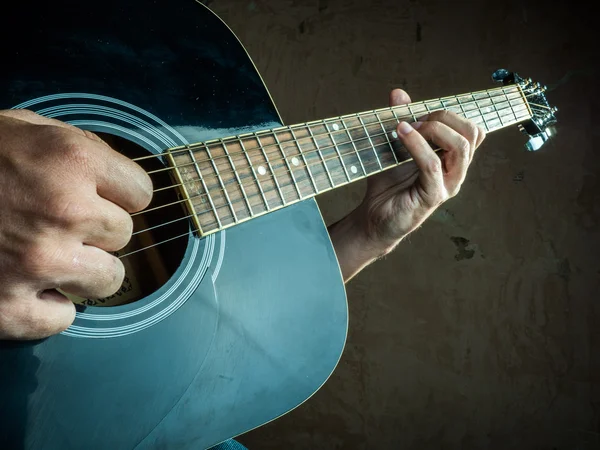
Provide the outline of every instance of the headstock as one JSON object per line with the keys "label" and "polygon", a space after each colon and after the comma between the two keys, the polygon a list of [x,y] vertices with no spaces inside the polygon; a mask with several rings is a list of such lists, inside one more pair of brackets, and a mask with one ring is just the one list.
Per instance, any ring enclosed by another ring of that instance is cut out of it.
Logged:
{"label": "headstock", "polygon": [[536,151],[548,140],[553,133],[553,126],[557,121],[555,114],[558,110],[556,107],[550,107],[545,95],[546,87],[530,79],[524,79],[514,72],[510,72],[504,69],[499,69],[493,73],[492,77],[496,82],[501,82],[505,85],[516,84],[520,86],[526,98],[533,115],[531,119],[519,125],[519,129],[530,137],[529,141],[526,144],[526,148],[530,151]]}

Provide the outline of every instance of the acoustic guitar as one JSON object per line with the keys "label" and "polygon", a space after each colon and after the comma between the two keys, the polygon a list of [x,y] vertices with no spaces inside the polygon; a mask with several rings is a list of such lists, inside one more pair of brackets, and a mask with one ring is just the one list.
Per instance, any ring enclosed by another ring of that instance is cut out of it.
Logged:
{"label": "acoustic guitar", "polygon": [[98,5],[72,0],[51,2],[10,1],[3,6],[0,33],[0,108],[24,108],[97,133],[145,168],[153,179],[155,192],[149,208],[133,215],[135,226],[131,243],[118,253],[128,271],[120,291],[106,299],[72,298],[77,308],[76,320],[66,331],[39,342],[0,342],[0,447],[4,449],[203,449],[269,422],[301,404],[324,384],[340,358],[347,334],[348,314],[343,278],[314,196],[396,166],[410,159],[393,131],[399,120],[413,120],[434,110],[449,109],[472,120],[490,132],[517,124],[529,137],[528,150],[537,150],[548,138],[555,110],[548,105],[543,86],[502,69],[492,76],[502,84],[490,89],[284,127],[262,79],[245,50],[229,28],[203,5],[192,0],[105,0]]}

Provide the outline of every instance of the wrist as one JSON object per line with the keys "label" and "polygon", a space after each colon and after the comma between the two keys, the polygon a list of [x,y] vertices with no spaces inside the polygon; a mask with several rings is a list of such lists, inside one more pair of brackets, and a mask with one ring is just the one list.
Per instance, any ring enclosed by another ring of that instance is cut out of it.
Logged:
{"label": "wrist", "polygon": [[391,252],[405,236],[404,234],[399,235],[393,226],[391,221],[382,209],[381,205],[378,205],[376,201],[365,199],[347,218],[356,228],[356,234],[360,236],[362,245],[377,257],[381,257]]}
{"label": "wrist", "polygon": [[328,228],[329,233],[339,262],[343,277],[346,282],[369,264],[391,252],[402,239],[385,239],[376,233],[370,225],[366,211],[362,210],[363,204],[348,215]]}

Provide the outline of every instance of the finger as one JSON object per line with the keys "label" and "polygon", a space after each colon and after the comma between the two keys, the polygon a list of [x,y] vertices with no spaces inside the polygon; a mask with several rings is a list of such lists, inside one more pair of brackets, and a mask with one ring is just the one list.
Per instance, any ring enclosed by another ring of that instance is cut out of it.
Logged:
{"label": "finger", "polygon": [[95,162],[95,166],[97,178],[97,188],[99,195],[117,204],[129,212],[136,212],[142,210],[149,204],[152,197],[152,183],[150,177],[139,165],[112,149],[99,137],[95,134],[86,130],[82,130],[69,124],[39,115],[31,111],[18,109],[0,111],[1,116],[12,118],[37,125],[55,126],[75,133],[88,139],[80,142],[78,147],[87,148],[91,153],[91,160]]}
{"label": "finger", "polygon": [[435,121],[425,121],[417,128],[424,139],[432,141],[438,147],[444,150],[443,157],[444,179],[446,189],[450,196],[455,196],[466,176],[467,171],[471,158],[471,148],[472,144],[461,134],[444,123]]}
{"label": "finger", "polygon": [[102,142],[89,142],[89,149],[96,179],[97,192],[99,196],[116,204],[130,213],[139,211],[147,207],[151,200],[153,191],[152,182],[148,174],[137,164],[130,159],[112,149]]}
{"label": "finger", "polygon": [[63,272],[55,277],[54,286],[70,294],[85,298],[100,298],[107,297],[118,291],[122,284],[125,274],[125,269],[120,259],[94,246],[82,245],[78,249],[70,251],[66,256],[64,265],[56,270]]}
{"label": "finger", "polygon": [[469,154],[469,160],[471,160],[477,147],[479,146],[485,137],[485,131],[479,127],[473,122],[450,111],[437,111],[429,115],[427,121],[437,121],[445,124],[459,133],[467,139],[470,143]]}
{"label": "finger", "polygon": [[422,135],[406,122],[400,122],[397,128],[398,135],[406,149],[410,154],[420,171],[419,176],[419,186],[421,190],[419,193],[426,206],[431,207],[436,206],[445,199],[445,191],[444,180],[441,161]]}
{"label": "finger", "polygon": [[389,99],[390,106],[396,106],[411,103],[411,100],[408,94],[403,90],[398,88],[391,91]]}
{"label": "finger", "polygon": [[90,215],[78,224],[79,229],[78,234],[84,244],[97,247],[108,252],[120,250],[128,243],[131,238],[133,227],[133,221],[129,213],[117,205],[101,197],[95,195],[95,199],[90,202],[89,206],[92,211]]}
{"label": "finger", "polygon": [[14,339],[27,340],[44,338],[63,331],[71,325],[75,317],[75,306],[67,297],[54,290],[37,292],[24,291],[8,300],[0,302],[0,339]]}

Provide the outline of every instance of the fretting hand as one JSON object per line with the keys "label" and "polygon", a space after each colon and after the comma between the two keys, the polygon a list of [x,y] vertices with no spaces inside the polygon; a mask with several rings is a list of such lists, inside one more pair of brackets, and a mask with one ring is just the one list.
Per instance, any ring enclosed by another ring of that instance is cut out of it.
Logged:
{"label": "fretting hand", "polygon": [[[475,151],[485,137],[485,132],[470,121],[448,111],[436,111],[414,124],[400,123],[397,129],[398,137],[412,157],[412,161],[368,178],[366,196],[360,206],[348,216],[330,227],[330,234],[346,281],[372,261],[388,253],[407,235],[418,227],[441,204],[457,194],[464,180]],[[390,93],[390,105],[395,106],[411,103],[410,97],[403,90],[397,89]],[[439,155],[433,150],[428,141],[442,149]]]}
{"label": "fretting hand", "polygon": [[0,111],[0,208],[2,215],[0,226],[0,339],[29,339],[42,338],[64,330],[73,322],[75,311],[73,303],[56,289],[78,296],[96,298],[112,295],[120,288],[124,276],[124,267],[120,260],[108,252],[120,250],[130,239],[133,225],[129,213],[144,209],[152,198],[152,184],[147,174],[136,164],[113,150],[95,135],[58,121],[46,118],[28,111]]}

